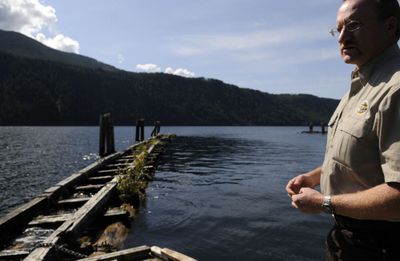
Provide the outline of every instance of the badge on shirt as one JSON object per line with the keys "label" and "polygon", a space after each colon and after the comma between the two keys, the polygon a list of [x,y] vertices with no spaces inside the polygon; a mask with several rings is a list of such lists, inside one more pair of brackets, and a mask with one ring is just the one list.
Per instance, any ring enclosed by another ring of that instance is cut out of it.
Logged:
{"label": "badge on shirt", "polygon": [[365,101],[360,102],[357,108],[356,109],[357,114],[363,114],[368,111],[369,107],[369,103],[368,100],[363,100]]}

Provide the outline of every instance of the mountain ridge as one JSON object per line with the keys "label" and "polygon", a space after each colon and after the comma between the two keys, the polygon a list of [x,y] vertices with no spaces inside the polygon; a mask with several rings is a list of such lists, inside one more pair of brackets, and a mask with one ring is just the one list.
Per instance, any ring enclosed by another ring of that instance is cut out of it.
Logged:
{"label": "mountain ridge", "polygon": [[[306,94],[274,94],[243,88],[214,79],[196,78],[188,78],[162,73],[136,73],[100,66],[102,63],[91,66],[79,59],[70,59],[68,53],[52,56],[54,50],[36,46],[37,44],[22,38],[18,35],[4,34],[0,30],[0,93],[0,125],[97,125],[99,114],[108,112],[112,113],[114,121],[117,125],[134,125],[137,118],[145,118],[149,123],[159,119],[164,125],[303,125],[307,122],[327,122],[338,101]],[[11,45],[12,39],[5,40],[9,44],[3,44],[2,39],[7,35],[19,43]],[[26,52],[33,52],[32,56],[25,55]]]}
{"label": "mountain ridge", "polygon": [[29,37],[19,33],[11,31],[0,30],[0,50],[4,52],[12,54],[16,56],[28,58],[41,60],[45,60],[57,62],[85,67],[93,69],[99,69],[99,68],[110,71],[114,71],[119,70],[113,66],[100,62],[95,59],[85,56],[78,54],[65,52],[51,48]]}

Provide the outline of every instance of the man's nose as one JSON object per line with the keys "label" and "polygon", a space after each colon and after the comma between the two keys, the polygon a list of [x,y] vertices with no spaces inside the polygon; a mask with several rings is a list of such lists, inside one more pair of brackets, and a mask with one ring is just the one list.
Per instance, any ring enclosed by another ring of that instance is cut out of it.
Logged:
{"label": "man's nose", "polygon": [[341,28],[343,29],[339,32],[338,43],[343,43],[347,40],[349,39],[350,35],[350,33],[345,28]]}

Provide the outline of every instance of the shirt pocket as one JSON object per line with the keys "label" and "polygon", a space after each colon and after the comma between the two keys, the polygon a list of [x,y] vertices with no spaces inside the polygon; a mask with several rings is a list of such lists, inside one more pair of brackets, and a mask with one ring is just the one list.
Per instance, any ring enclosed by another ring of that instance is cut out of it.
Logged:
{"label": "shirt pocket", "polygon": [[346,166],[348,166],[353,169],[355,168],[358,169],[359,167],[372,159],[375,159],[376,153],[376,147],[373,143],[371,139],[372,125],[369,120],[362,119],[358,119],[353,117],[348,117],[342,121],[338,123],[338,130],[335,141],[336,142],[334,154],[334,159]]}
{"label": "shirt pocket", "polygon": [[371,134],[373,124],[372,124],[370,120],[361,119],[353,118],[355,117],[350,117],[343,122],[344,123],[339,124],[338,129],[358,139],[361,139],[367,137]]}

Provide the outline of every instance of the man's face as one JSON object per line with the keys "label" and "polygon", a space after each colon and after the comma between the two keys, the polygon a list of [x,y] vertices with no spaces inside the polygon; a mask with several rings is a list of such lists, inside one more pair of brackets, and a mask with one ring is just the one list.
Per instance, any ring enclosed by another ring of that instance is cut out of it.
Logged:
{"label": "man's face", "polygon": [[[348,0],[343,3],[339,9],[337,17],[337,28],[340,34],[338,39],[341,56],[345,63],[354,64],[358,67],[362,66],[364,64],[379,54],[388,46],[388,37],[385,31],[385,22],[379,19],[376,8],[373,1],[365,0]],[[354,28],[359,28],[355,30]]]}

